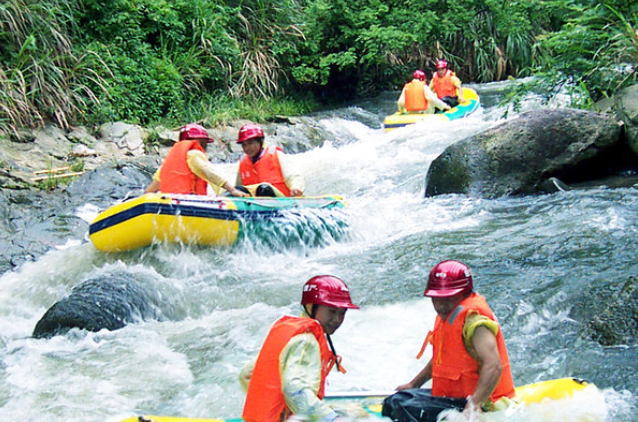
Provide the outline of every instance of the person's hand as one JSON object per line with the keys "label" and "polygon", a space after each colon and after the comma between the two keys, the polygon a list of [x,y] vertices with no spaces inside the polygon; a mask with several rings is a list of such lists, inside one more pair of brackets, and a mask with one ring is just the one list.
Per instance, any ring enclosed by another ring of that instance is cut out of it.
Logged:
{"label": "person's hand", "polygon": [[446,104],[445,110],[450,110],[451,108],[451,106]]}
{"label": "person's hand", "polygon": [[235,188],[233,188],[229,190],[230,194],[234,197],[249,197],[250,195]]}
{"label": "person's hand", "polygon": [[395,388],[396,391],[400,391],[410,389],[416,388],[411,384],[413,383],[407,383],[405,384],[400,385]]}
{"label": "person's hand", "polygon": [[482,411],[481,406],[473,402],[472,396],[470,396],[467,401],[466,405],[462,413],[468,419],[472,420],[476,420],[476,415],[477,415],[483,412]]}
{"label": "person's hand", "polygon": [[291,191],[291,195],[294,197],[299,197],[303,196],[303,192],[301,190],[297,189],[292,189]]}

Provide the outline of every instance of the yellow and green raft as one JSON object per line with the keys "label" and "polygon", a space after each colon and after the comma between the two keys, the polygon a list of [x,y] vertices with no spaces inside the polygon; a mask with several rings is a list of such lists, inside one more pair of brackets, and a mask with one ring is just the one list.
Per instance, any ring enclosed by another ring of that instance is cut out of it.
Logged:
{"label": "yellow and green raft", "polygon": [[157,243],[178,243],[192,245],[225,246],[232,245],[245,235],[247,230],[257,230],[273,220],[285,218],[286,212],[297,210],[316,210],[341,208],[345,207],[345,201],[341,196],[330,195],[313,197],[287,198],[254,197],[244,198],[165,194],[147,194],[115,205],[100,213],[89,227],[89,237],[94,246],[100,251],[113,252],[127,251]]}
{"label": "yellow and green raft", "polygon": [[480,107],[480,100],[478,94],[473,89],[467,88],[463,88],[463,94],[466,101],[451,109],[441,113],[430,114],[420,113],[398,112],[388,116],[384,120],[384,128],[386,132],[405,126],[423,121],[447,121],[459,119],[468,116]]}
{"label": "yellow and green raft", "polygon": [[[528,405],[544,402],[546,400],[559,400],[570,397],[576,392],[584,389],[589,386],[594,387],[594,385],[588,382],[577,378],[568,377],[558,379],[540,382],[523,386],[516,388],[516,401]],[[182,417],[164,416],[155,416],[148,415],[144,416],[134,416],[123,420],[120,422],[242,422],[242,419],[202,419]],[[326,399],[349,399],[356,398],[365,402],[376,401],[376,404],[364,406],[365,413],[381,417],[382,406],[379,402],[382,396],[381,394],[361,392],[352,394],[334,395]]]}

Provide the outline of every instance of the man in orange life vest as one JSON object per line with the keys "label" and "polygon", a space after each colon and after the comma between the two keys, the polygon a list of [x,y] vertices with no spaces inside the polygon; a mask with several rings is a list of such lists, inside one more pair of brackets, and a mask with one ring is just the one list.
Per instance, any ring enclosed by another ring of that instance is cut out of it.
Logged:
{"label": "man in orange life vest", "polygon": [[348,309],[359,309],[352,303],[347,285],[339,278],[329,275],[314,276],[306,282],[303,288],[302,298],[303,312],[301,317],[284,316],[273,325],[256,360],[246,365],[240,376],[240,383],[247,394],[242,419],[247,422],[279,422],[287,420],[290,415],[297,415],[307,417],[311,420],[330,422],[339,417],[337,413],[323,401],[326,378],[335,364],[341,372],[345,372],[340,365],[340,358],[336,353],[330,337],[341,325]]}
{"label": "man in orange life vest", "polygon": [[437,98],[433,91],[428,87],[425,73],[421,70],[416,70],[413,74],[413,80],[405,85],[397,102],[398,112],[419,112],[429,114],[435,113],[435,108],[446,110],[450,110],[450,106]]}
{"label": "man in orange life vest", "polygon": [[255,124],[246,124],[239,131],[237,143],[241,145],[245,154],[240,161],[236,184],[243,190],[250,193],[254,196],[278,196],[294,197],[303,196],[304,180],[296,171],[280,148],[276,146],[264,146],[265,135],[261,127]]}
{"label": "man in orange life vest", "polygon": [[444,60],[439,60],[436,65],[436,71],[433,75],[432,79],[430,83],[430,87],[436,94],[439,99],[453,107],[455,107],[461,103],[465,102],[461,81],[448,67],[448,62]]}
{"label": "man in orange life vest", "polygon": [[[435,420],[440,412],[447,409],[456,409],[469,415],[484,410],[506,409],[515,393],[509,360],[502,331],[495,316],[483,297],[473,291],[473,281],[469,268],[459,261],[447,260],[439,263],[431,270],[424,295],[431,298],[437,315],[433,330],[429,332],[417,358],[421,357],[428,343],[433,345],[433,356],[421,372],[411,381],[395,388],[400,391],[384,400],[383,415],[398,421],[404,420],[398,403],[408,398],[416,398],[422,406],[418,412],[426,417],[408,420]],[[418,388],[431,378],[432,390]]]}
{"label": "man in orange life vest", "polygon": [[203,127],[197,124],[188,124],[180,129],[179,141],[172,147],[161,166],[153,176],[153,180],[146,189],[146,193],[158,192],[178,194],[189,194],[206,195],[209,183],[218,194],[219,188],[224,188],[233,196],[247,197],[248,195],[232,186],[221,176],[217,173],[207,158],[205,151],[208,143],[214,142]]}

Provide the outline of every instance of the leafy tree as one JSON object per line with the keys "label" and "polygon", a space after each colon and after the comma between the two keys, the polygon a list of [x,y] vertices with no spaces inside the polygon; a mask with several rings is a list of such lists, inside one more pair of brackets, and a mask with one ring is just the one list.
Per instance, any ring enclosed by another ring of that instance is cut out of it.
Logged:
{"label": "leafy tree", "polygon": [[296,81],[316,87],[325,87],[329,93],[331,84],[342,93],[344,82],[357,90],[350,90],[349,95],[362,94],[381,88],[397,86],[416,68],[431,69],[438,58],[446,58],[461,77],[469,80],[482,82],[502,79],[506,77],[523,75],[544,60],[536,46],[536,37],[545,25],[551,24],[544,16],[540,1],[527,2],[484,0],[459,0],[454,2],[427,0],[417,2],[365,0],[318,0],[309,3],[304,16],[306,40],[298,57],[293,57],[291,62],[292,74]]}

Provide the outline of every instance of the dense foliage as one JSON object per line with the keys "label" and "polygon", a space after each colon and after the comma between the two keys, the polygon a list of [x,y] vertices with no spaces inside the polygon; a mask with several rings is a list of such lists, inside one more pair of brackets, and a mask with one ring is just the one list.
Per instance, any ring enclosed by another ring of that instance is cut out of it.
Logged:
{"label": "dense foliage", "polygon": [[64,127],[75,123],[124,120],[145,125],[162,120],[172,125],[196,119],[211,124],[234,118],[263,119],[275,114],[305,113],[325,102],[365,95],[383,89],[398,89],[416,67],[429,71],[438,58],[446,58],[463,81],[486,82],[541,73],[545,81],[577,87],[595,100],[635,81],[638,60],[637,3],[624,0],[418,0],[5,0],[0,6],[0,130],[38,125],[51,120]]}
{"label": "dense foliage", "polygon": [[547,2],[548,12],[560,17],[561,29],[539,37],[540,44],[546,53],[547,59],[539,74],[546,85],[552,87],[555,92],[565,86],[581,92],[582,105],[610,96],[615,92],[638,81],[638,2],[625,0],[588,0],[583,1],[555,0]]}

